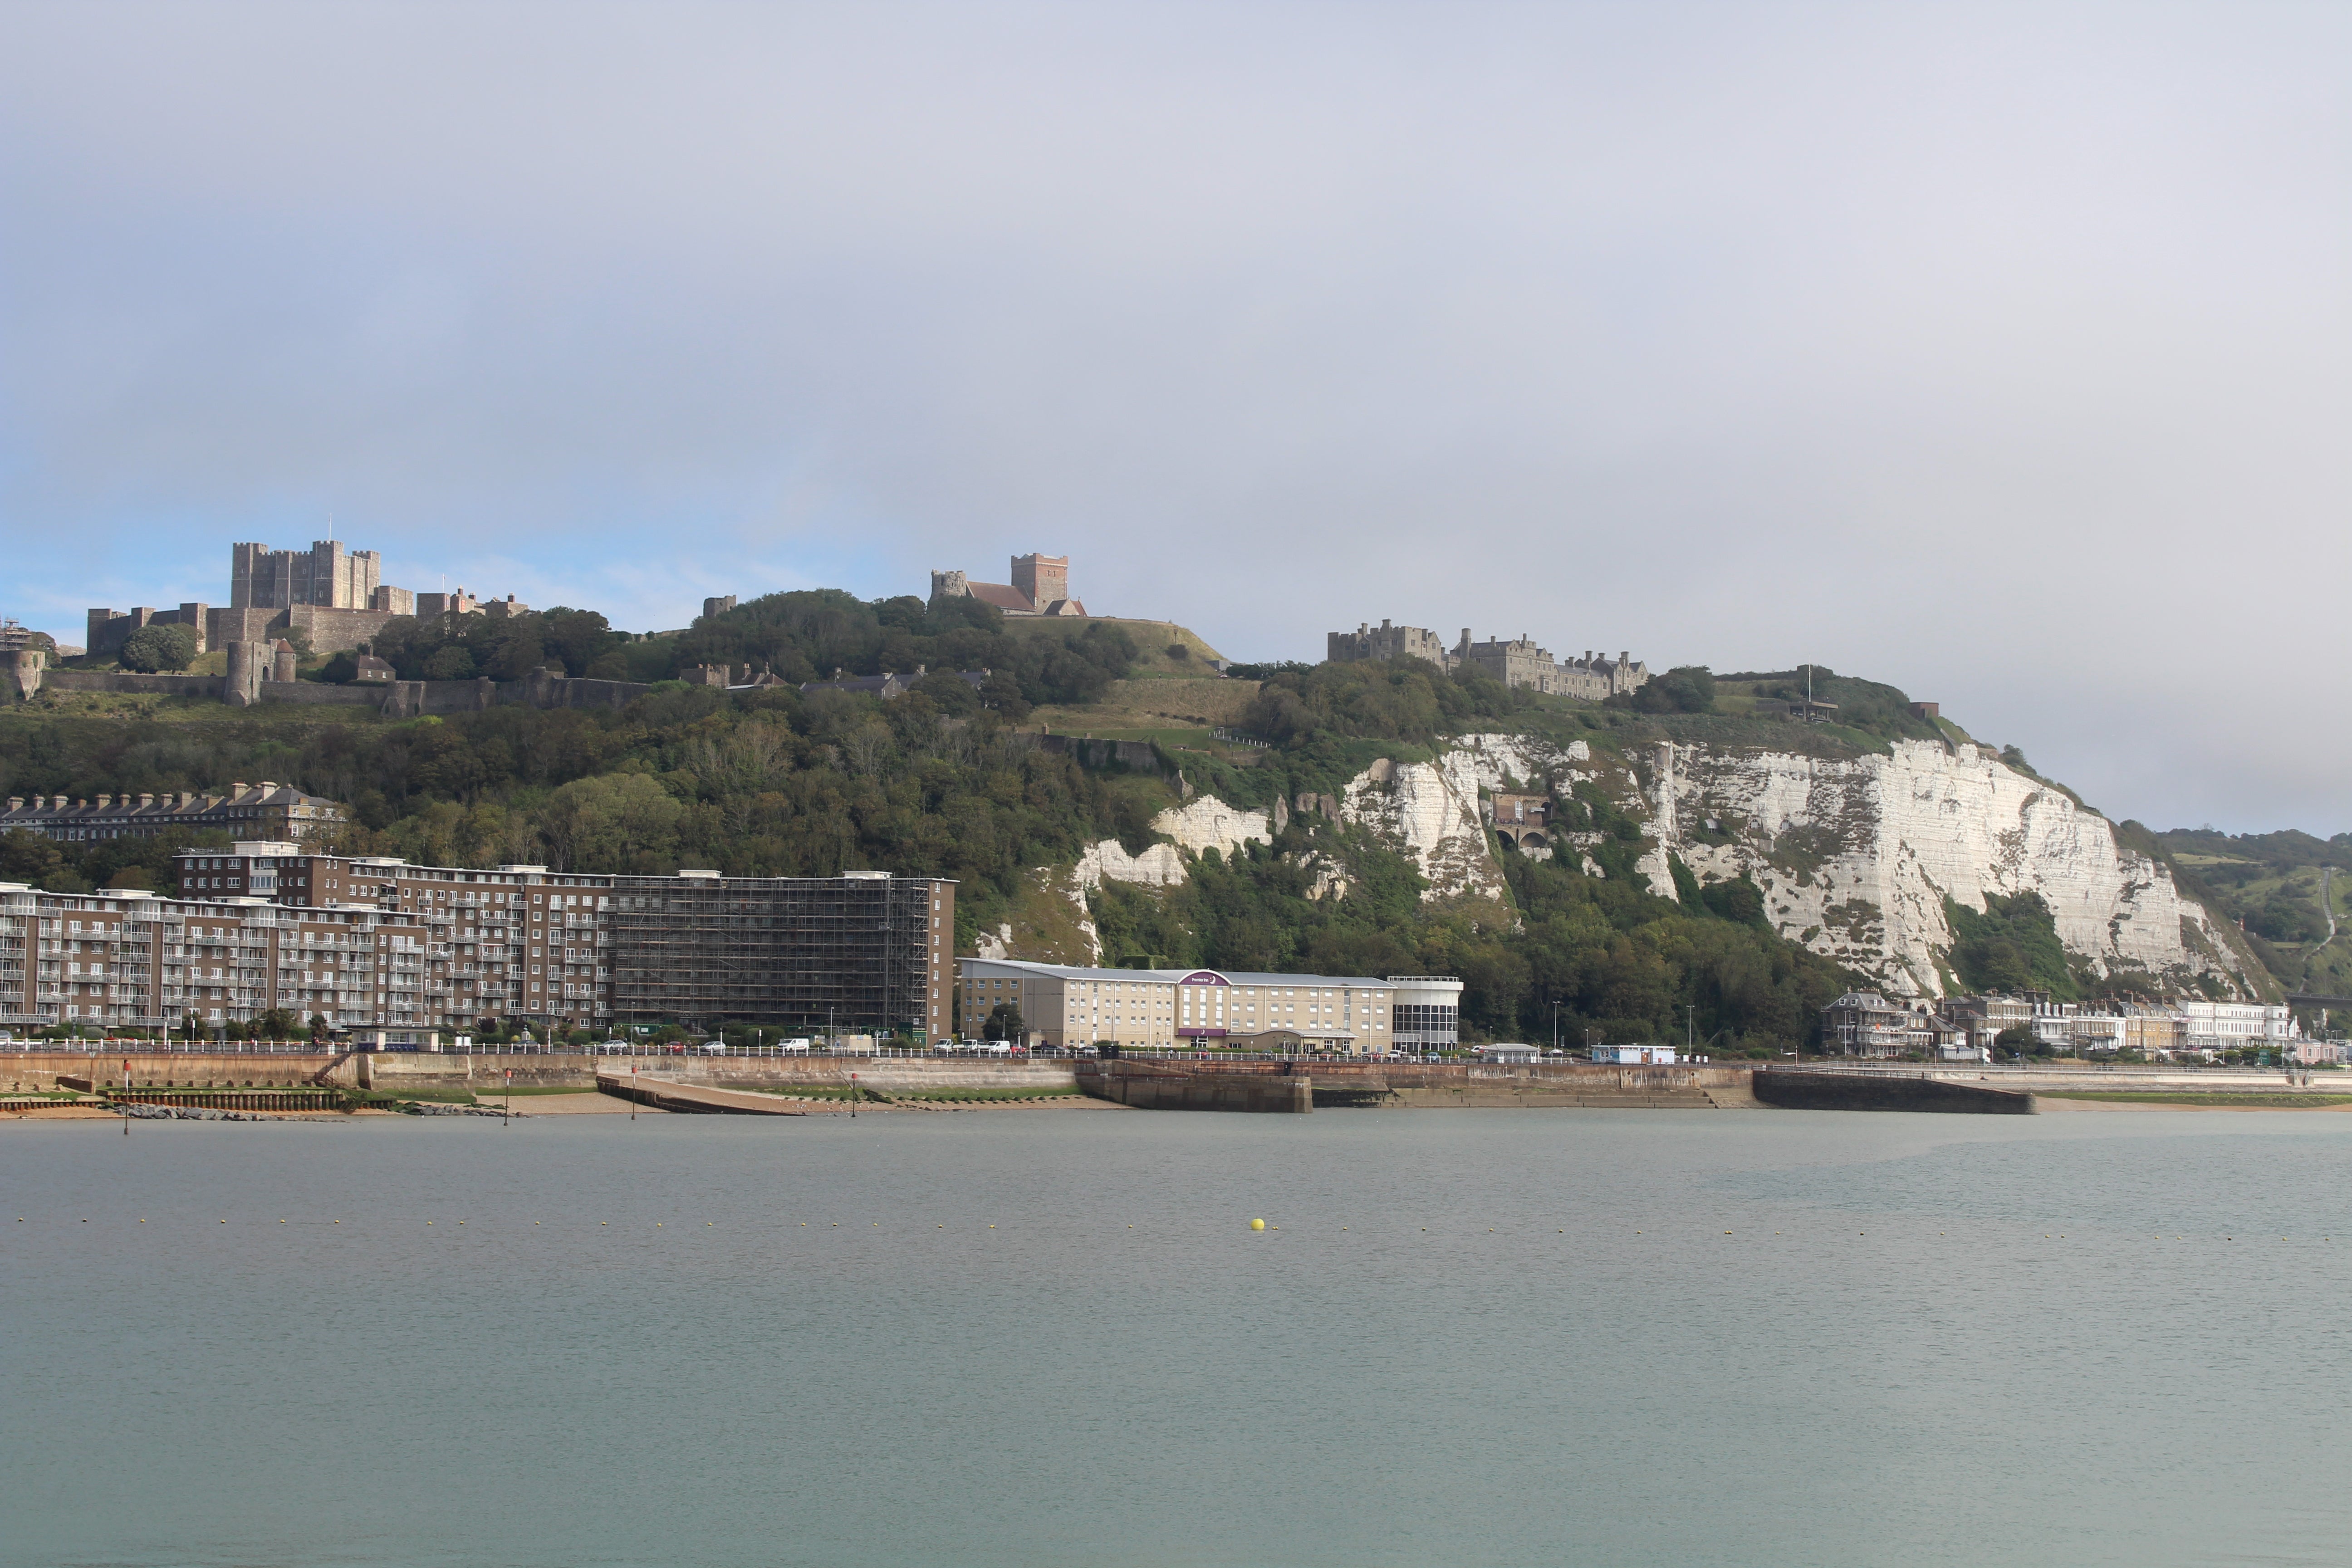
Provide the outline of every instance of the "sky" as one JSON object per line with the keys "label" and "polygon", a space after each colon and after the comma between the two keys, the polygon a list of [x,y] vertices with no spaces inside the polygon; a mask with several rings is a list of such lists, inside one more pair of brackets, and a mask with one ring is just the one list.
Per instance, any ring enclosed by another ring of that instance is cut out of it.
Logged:
{"label": "sky", "polygon": [[2352,830],[2352,671],[2332,594],[2352,566],[2352,8],[2310,5],[58,5],[0,3],[0,612],[78,644],[87,606],[226,603],[232,542],[380,549],[387,583],[598,608],[634,631],[687,625],[704,595],[835,585],[867,597],[925,592],[935,566],[1002,582],[1014,552],[1067,553],[1074,589],[1095,613],[1181,621],[1237,659],[1320,658],[1327,631],[1382,620],[1733,671],[1815,663],[1897,684],[2116,815],[2162,826]]}

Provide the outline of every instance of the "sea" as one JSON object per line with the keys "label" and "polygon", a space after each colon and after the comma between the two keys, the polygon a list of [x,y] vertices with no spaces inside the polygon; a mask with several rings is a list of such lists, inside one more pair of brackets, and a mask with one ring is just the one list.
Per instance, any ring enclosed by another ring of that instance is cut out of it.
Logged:
{"label": "sea", "polygon": [[0,1565],[978,1565],[982,1568],[1353,1568],[1368,1565],[2339,1564],[2352,1560],[2347,1321],[2352,1271],[2352,1118],[2330,1113],[2148,1112],[2009,1118],[1777,1111],[1328,1110],[1302,1116],[998,1110],[777,1119],[581,1116],[261,1122],[12,1121],[0,1143]]}

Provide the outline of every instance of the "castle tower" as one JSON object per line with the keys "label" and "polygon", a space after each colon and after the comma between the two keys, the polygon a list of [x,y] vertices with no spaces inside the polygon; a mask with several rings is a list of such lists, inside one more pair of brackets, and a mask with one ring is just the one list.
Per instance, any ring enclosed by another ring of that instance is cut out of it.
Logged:
{"label": "castle tower", "polygon": [[269,674],[272,662],[272,651],[268,644],[243,640],[228,643],[226,650],[226,675],[223,688],[223,699],[229,706],[240,708],[250,706],[260,700],[262,685]]}
{"label": "castle tower", "polygon": [[933,570],[930,574],[930,601],[935,602],[944,599],[961,598],[970,595],[967,574],[960,570]]}
{"label": "castle tower", "polygon": [[1068,581],[1068,556],[1050,557],[1034,553],[1012,558],[1012,586],[1027,597],[1034,610],[1042,612],[1053,603],[1069,598]]}

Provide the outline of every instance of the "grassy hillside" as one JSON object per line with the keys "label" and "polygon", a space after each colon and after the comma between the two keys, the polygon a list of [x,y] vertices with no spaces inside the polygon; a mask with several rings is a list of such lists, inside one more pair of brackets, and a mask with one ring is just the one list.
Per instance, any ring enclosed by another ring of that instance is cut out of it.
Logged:
{"label": "grassy hillside", "polygon": [[[52,696],[0,714],[0,785],[10,795],[204,790],[270,777],[352,803],[349,849],[449,865],[519,860],[649,873],[705,865],[734,874],[820,875],[866,868],[960,879],[959,950],[999,936],[1072,957],[1089,913],[1110,956],[1239,968],[1458,973],[1470,983],[1465,1023],[1475,1037],[1681,1039],[1687,1024],[1722,1050],[1775,1052],[1805,1037],[1848,975],[1761,928],[1753,900],[1684,906],[1646,894],[1630,876],[1591,879],[1561,863],[1510,862],[1507,900],[1428,901],[1414,866],[1364,831],[1308,817],[1231,861],[1206,856],[1180,889],[1102,888],[1079,910],[1066,872],[1088,846],[1108,837],[1140,851],[1154,815],[1182,797],[1177,780],[1252,807],[1307,790],[1333,793],[1377,755],[1413,758],[1441,736],[1472,727],[1526,727],[1607,747],[1693,717],[1601,709],[1443,676],[1426,667],[1332,666],[1247,681],[1206,674],[1207,644],[1165,623],[1006,621],[985,608],[823,594],[775,595],[662,639],[625,639],[583,611],[488,626],[394,626],[379,648],[407,674],[466,668],[495,674],[549,661],[576,673],[664,674],[703,661],[766,665],[790,679],[927,667],[933,674],[896,702],[779,687],[739,694],[669,682],[619,712],[521,709],[394,722],[361,710],[254,709],[150,697]],[[61,846],[15,835],[0,846],[0,875],[60,888],[162,883],[173,843]],[[1037,749],[1021,733],[1044,729],[1154,740],[1163,765],[1093,771]],[[1640,829],[1591,805],[1602,864],[1629,867]],[[1256,734],[1257,746],[1215,741],[1220,725]],[[994,670],[981,691],[945,670]]]}
{"label": "grassy hillside", "polygon": [[2212,909],[2233,923],[2242,921],[2247,944],[2284,989],[2340,995],[2352,994],[2352,833],[2323,840],[2298,831],[2233,837],[2201,828],[2150,835],[2176,868],[2176,875]]}

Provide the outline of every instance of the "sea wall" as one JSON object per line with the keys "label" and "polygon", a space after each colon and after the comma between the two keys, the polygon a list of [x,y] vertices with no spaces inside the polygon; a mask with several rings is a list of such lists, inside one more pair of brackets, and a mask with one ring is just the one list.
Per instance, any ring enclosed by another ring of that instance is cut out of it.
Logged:
{"label": "sea wall", "polygon": [[341,1080],[322,1077],[341,1059],[334,1054],[142,1053],[118,1048],[95,1055],[87,1051],[0,1051],[0,1090],[17,1092],[56,1088],[61,1076],[121,1085],[127,1059],[133,1086],[282,1087]]}
{"label": "sea wall", "polygon": [[605,1056],[476,1052],[471,1054],[376,1053],[355,1058],[356,1081],[383,1092],[468,1089],[478,1095],[494,1095],[512,1070],[517,1087],[572,1087],[593,1089],[598,1074],[627,1076],[631,1068],[679,1083],[753,1089],[800,1086],[846,1089],[852,1084],[887,1093],[916,1093],[940,1089],[1007,1089],[1072,1093],[1077,1087],[1071,1065],[1059,1061],[942,1058]]}
{"label": "sea wall", "polygon": [[1141,1110],[1276,1113],[1306,1113],[1313,1110],[1311,1079],[1303,1069],[1296,1074],[1275,1071],[1225,1072],[1193,1068],[1187,1064],[1115,1059],[1079,1062],[1075,1079],[1079,1089],[1090,1096]]}
{"label": "sea wall", "polygon": [[1808,1071],[1801,1069],[1759,1070],[1753,1075],[1752,1092],[1764,1104],[1779,1108],[1850,1111],[1899,1111],[1937,1113],[2032,1114],[2034,1107],[2031,1093],[1926,1079],[1889,1075]]}

